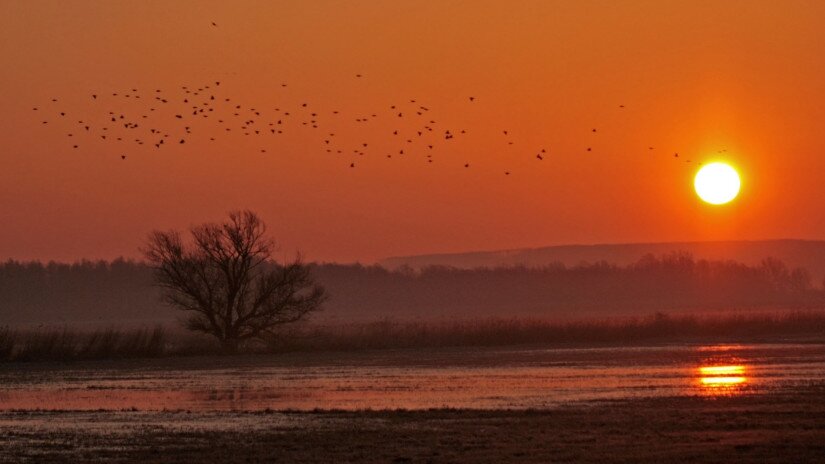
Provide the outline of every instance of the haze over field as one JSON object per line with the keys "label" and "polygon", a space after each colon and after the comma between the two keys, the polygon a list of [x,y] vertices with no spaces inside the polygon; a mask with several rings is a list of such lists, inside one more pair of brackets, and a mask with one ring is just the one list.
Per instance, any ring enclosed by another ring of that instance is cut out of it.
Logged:
{"label": "haze over field", "polygon": [[[659,256],[647,255],[624,265],[609,264],[603,261],[567,266],[557,263],[539,267],[499,267],[466,269],[434,266],[416,270],[405,268],[391,270],[378,266],[312,264],[309,270],[330,296],[323,311],[309,318],[313,324],[332,324],[369,323],[377,321],[419,321],[440,323],[458,320],[527,318],[551,321],[561,321],[647,317],[655,313],[683,314],[726,313],[746,311],[783,311],[816,308],[825,306],[825,283],[814,281],[808,271],[768,257],[750,265],[729,261],[699,260],[686,253],[673,252]],[[143,263],[116,260],[112,262],[86,262],[73,264],[8,262],[0,266],[0,324],[103,327],[111,326],[126,327],[173,322],[181,314],[160,302],[161,290],[153,284],[151,267]]]}

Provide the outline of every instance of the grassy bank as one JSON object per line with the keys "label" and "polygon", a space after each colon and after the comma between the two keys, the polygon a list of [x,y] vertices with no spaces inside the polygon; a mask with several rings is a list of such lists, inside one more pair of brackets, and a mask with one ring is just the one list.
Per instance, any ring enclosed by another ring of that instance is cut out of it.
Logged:
{"label": "grassy bank", "polygon": [[[389,320],[354,324],[317,325],[309,324],[294,326],[267,340],[246,344],[244,351],[250,353],[274,353],[312,351],[351,351],[375,349],[469,346],[543,345],[548,346],[623,345],[687,342],[711,343],[726,342],[825,341],[825,311],[794,311],[767,313],[740,313],[728,315],[667,315],[659,313],[647,317],[564,322],[522,318],[491,318],[434,322],[397,322]],[[42,330],[15,330],[0,327],[0,362],[60,361],[220,354],[220,347],[211,338],[188,333],[178,329],[156,327],[126,330],[111,329],[84,331],[65,328]]]}

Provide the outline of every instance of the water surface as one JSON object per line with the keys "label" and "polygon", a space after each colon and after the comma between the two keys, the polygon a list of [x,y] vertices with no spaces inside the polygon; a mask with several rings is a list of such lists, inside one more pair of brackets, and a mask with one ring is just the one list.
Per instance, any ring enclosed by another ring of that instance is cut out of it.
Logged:
{"label": "water surface", "polygon": [[727,395],[754,394],[825,382],[825,344],[751,344],[747,345],[685,345],[656,347],[565,349],[507,348],[478,348],[376,351],[357,353],[321,353],[239,358],[184,358],[57,365],[53,364],[0,364],[0,410],[145,410],[233,411],[337,409],[510,408],[546,408],[576,402],[678,395]]}

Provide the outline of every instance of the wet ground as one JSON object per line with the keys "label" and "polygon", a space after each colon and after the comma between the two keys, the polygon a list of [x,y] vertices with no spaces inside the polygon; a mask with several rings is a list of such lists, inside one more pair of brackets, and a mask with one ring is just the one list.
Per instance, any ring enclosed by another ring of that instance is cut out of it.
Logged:
{"label": "wet ground", "polygon": [[274,357],[185,358],[62,365],[10,364],[0,366],[0,462],[576,462],[824,462],[825,454],[825,346],[776,344],[768,345],[685,346],[551,350],[519,348],[380,351],[350,354],[305,354]]}
{"label": "wet ground", "polygon": [[245,463],[252,462],[465,462],[498,463],[508,462],[689,463],[821,463],[825,454],[825,389],[811,386],[769,394],[711,397],[664,397],[579,404],[544,410],[462,410],[279,412],[266,413],[232,412],[202,413],[172,412],[0,412],[0,462],[108,462],[119,463],[160,462],[176,463],[205,462]]}

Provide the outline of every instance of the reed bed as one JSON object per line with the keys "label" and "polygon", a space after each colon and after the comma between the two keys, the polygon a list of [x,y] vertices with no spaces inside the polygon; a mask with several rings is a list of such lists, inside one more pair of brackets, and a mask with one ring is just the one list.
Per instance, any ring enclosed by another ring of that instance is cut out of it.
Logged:
{"label": "reed bed", "polygon": [[369,323],[323,326],[306,325],[269,341],[268,348],[274,351],[310,351],[321,350],[342,351],[372,349],[444,347],[455,346],[558,345],[570,346],[708,342],[825,341],[825,311],[794,311],[788,312],[716,315],[670,315],[658,313],[645,317],[606,319],[591,319],[566,322],[526,318],[490,318],[441,322],[400,322],[386,320]]}
{"label": "reed bed", "polygon": [[[638,345],[668,343],[801,342],[825,342],[825,311],[791,311],[787,312],[702,315],[671,315],[659,313],[644,317],[581,320],[564,322],[529,318],[487,318],[468,320],[406,322],[385,320],[363,323],[325,325],[315,324],[297,325],[265,339],[247,343],[240,354],[316,351],[354,351],[384,349],[527,345],[570,346]],[[126,330],[108,329],[83,332],[66,328],[32,331],[14,330],[0,327],[0,362],[60,361],[216,355],[221,353],[220,345],[210,337],[159,327]]]}
{"label": "reed bed", "polygon": [[87,332],[66,328],[39,330],[35,331],[13,330],[9,328],[0,328],[0,361],[18,361],[22,362],[41,361],[65,361],[95,359],[114,359],[161,356],[167,354],[168,343],[166,329],[160,326],[152,328],[144,328],[127,330],[107,329]]}

